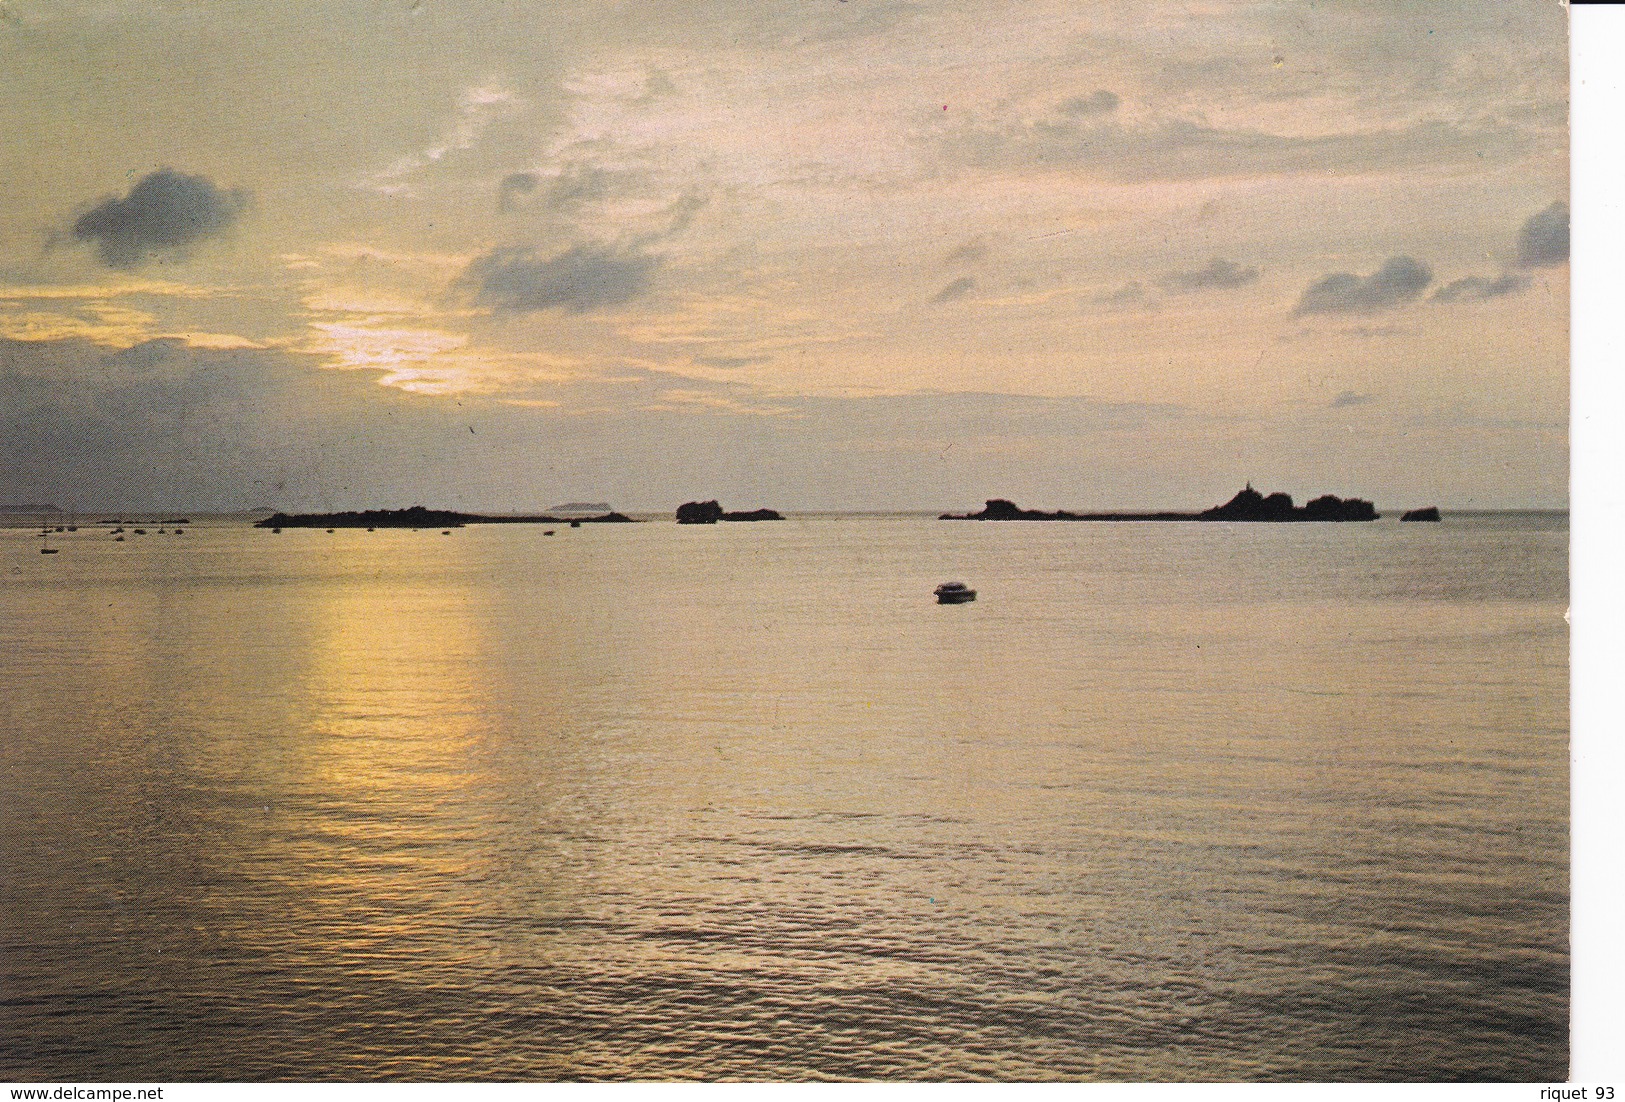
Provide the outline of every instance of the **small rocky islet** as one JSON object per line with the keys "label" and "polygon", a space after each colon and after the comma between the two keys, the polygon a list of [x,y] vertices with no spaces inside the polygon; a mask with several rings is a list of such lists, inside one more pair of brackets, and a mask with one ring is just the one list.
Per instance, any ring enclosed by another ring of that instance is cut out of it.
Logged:
{"label": "small rocky islet", "polygon": [[675,517],[677,524],[714,524],[720,522],[750,522],[784,520],[783,516],[774,510],[765,508],[748,511],[725,511],[716,499],[703,502],[687,502],[677,508]]}

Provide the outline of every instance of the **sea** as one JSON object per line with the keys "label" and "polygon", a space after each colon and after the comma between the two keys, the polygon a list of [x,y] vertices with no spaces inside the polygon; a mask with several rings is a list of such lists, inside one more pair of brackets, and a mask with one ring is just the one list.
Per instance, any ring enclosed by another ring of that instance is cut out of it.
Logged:
{"label": "sea", "polygon": [[[951,523],[920,516],[796,516],[768,523],[473,526],[454,530],[263,529],[222,517],[117,540],[102,523],[62,533],[0,528],[0,1078],[16,1081],[1562,1081],[1568,1072],[1568,526],[1565,514],[1445,514],[1442,523]],[[932,589],[951,580],[978,590],[974,603],[937,605]]]}

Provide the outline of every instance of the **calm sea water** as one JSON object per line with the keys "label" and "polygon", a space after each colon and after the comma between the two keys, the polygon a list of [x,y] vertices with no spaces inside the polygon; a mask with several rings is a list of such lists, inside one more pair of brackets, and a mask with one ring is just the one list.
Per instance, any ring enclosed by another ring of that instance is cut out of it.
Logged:
{"label": "calm sea water", "polygon": [[[104,530],[60,535],[52,557],[29,530],[1,531],[0,1078],[72,1080],[446,1079],[1557,1080],[1567,1072],[1567,521],[1541,516],[1455,516],[1438,525],[974,524],[911,518],[809,518],[759,525],[496,527],[437,532],[263,532],[228,523],[114,543]],[[974,605],[936,606],[930,590],[947,579],[981,590]]]}

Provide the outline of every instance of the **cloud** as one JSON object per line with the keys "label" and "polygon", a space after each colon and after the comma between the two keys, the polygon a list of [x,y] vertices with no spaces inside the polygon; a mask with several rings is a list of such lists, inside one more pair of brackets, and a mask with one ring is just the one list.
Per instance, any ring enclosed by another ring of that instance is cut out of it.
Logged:
{"label": "cloud", "polygon": [[77,299],[91,299],[100,300],[141,295],[179,299],[209,299],[217,293],[214,289],[199,285],[191,285],[150,278],[135,279],[121,278],[117,281],[104,284],[0,284],[0,302]]}
{"label": "cloud", "polygon": [[733,369],[766,363],[772,360],[772,356],[735,356],[720,355],[716,356],[694,356],[693,363],[700,366],[722,369]]}
{"label": "cloud", "polygon": [[1445,303],[1489,299],[1516,293],[1526,289],[1530,282],[1528,277],[1517,273],[1506,273],[1494,279],[1476,276],[1470,276],[1455,280],[1438,288],[1431,297],[1435,301]]}
{"label": "cloud", "polygon": [[1566,203],[1559,201],[1530,217],[1520,229],[1517,239],[1519,267],[1546,267],[1568,262],[1570,250],[1570,227],[1569,210]]}
{"label": "cloud", "polygon": [[572,214],[588,203],[600,201],[610,197],[618,178],[628,175],[590,165],[576,164],[568,167],[553,180],[547,190],[543,202],[548,211],[563,214]]}
{"label": "cloud", "polygon": [[1213,179],[1237,176],[1370,173],[1440,165],[1482,165],[1504,163],[1526,152],[1532,141],[1523,131],[1504,123],[1462,124],[1433,120],[1400,126],[1312,136],[1282,135],[1256,129],[1222,128],[1180,117],[1125,124],[1114,114],[1080,115],[1066,113],[1062,112],[1035,119],[974,123],[949,129],[940,136],[941,147],[950,160],[993,171],[1039,168],[1072,168],[1123,181]]}
{"label": "cloud", "polygon": [[1167,291],[1177,293],[1192,292],[1211,289],[1230,289],[1243,286],[1256,281],[1261,273],[1257,267],[1243,267],[1231,261],[1215,258],[1204,268],[1193,271],[1167,273],[1158,280],[1158,285]]}
{"label": "cloud", "polygon": [[498,186],[498,208],[505,213],[514,209],[517,197],[532,194],[539,185],[539,177],[533,172],[516,172],[503,177]]}
{"label": "cloud", "polygon": [[[1558,201],[1529,217],[1520,228],[1516,240],[1517,253],[1515,267],[1526,269],[1555,266],[1568,262],[1570,247],[1569,211],[1566,203]],[[1445,303],[1486,300],[1523,292],[1530,284],[1530,276],[1518,271],[1505,271],[1497,277],[1468,276],[1453,281],[1438,288],[1431,297],[1434,301]]]}
{"label": "cloud", "polygon": [[1373,395],[1357,393],[1352,391],[1345,390],[1333,398],[1329,404],[1329,408],[1344,408],[1371,403],[1376,400]]}
{"label": "cloud", "polygon": [[638,408],[646,412],[658,412],[694,410],[715,414],[774,417],[796,414],[796,407],[780,403],[754,403],[704,390],[672,388],[663,391],[656,402]]}
{"label": "cloud", "polygon": [[919,5],[903,2],[892,2],[869,6],[860,14],[810,35],[802,40],[801,45],[822,45],[860,40],[887,33],[908,17],[921,10]]}
{"label": "cloud", "polygon": [[1108,305],[1123,305],[1140,302],[1146,298],[1145,288],[1140,281],[1130,281],[1114,291],[1098,296],[1093,300],[1097,303]]}
{"label": "cloud", "polygon": [[941,304],[951,302],[966,296],[975,288],[976,284],[973,278],[966,276],[953,280],[933,296],[930,301],[934,304]]}
{"label": "cloud", "polygon": [[497,186],[498,209],[507,213],[522,209],[540,216],[555,239],[615,239],[639,249],[684,233],[710,202],[714,189],[707,184],[683,178],[680,173],[662,171],[649,165],[601,164],[586,154],[568,162],[513,172],[503,177]]}
{"label": "cloud", "polygon": [[1121,99],[1110,90],[1100,89],[1089,95],[1074,97],[1062,102],[1058,108],[1061,113],[1073,118],[1107,114],[1117,109]]}
{"label": "cloud", "polygon": [[[492,421],[488,404],[466,398],[460,406],[377,385],[378,372],[319,370],[314,358],[277,350],[201,348],[175,340],[153,340],[114,352],[77,340],[0,342],[0,482],[36,497],[90,510],[239,509],[259,505],[327,508],[453,502],[479,490],[494,462],[512,471],[529,461],[515,433]],[[473,418],[481,432],[467,431]]]}
{"label": "cloud", "polygon": [[523,102],[516,94],[500,88],[486,86],[466,88],[458,96],[453,120],[439,140],[420,151],[402,156],[387,168],[374,174],[360,185],[387,195],[409,194],[411,189],[404,180],[419,170],[443,161],[448,155],[468,150],[475,146],[489,126],[501,116],[517,110]]}
{"label": "cloud", "polygon": [[947,253],[942,262],[942,267],[970,267],[980,264],[989,256],[990,248],[980,237],[966,242]]}
{"label": "cloud", "polygon": [[647,245],[677,237],[687,230],[695,218],[710,202],[710,196],[699,189],[689,189],[661,211],[659,217],[667,219],[666,225],[636,239],[639,244]]}
{"label": "cloud", "polygon": [[660,258],[633,250],[590,245],[578,245],[548,259],[540,259],[532,248],[517,246],[496,249],[470,263],[464,277],[476,284],[476,301],[504,313],[528,313],[556,307],[577,313],[612,308],[632,301],[647,293]]}
{"label": "cloud", "polygon": [[1432,281],[1433,275],[1428,266],[1406,255],[1387,260],[1378,271],[1364,278],[1347,272],[1330,274],[1311,284],[1304,292],[1295,310],[1295,314],[1340,313],[1372,313],[1399,307],[1418,298]]}
{"label": "cloud", "polygon": [[219,189],[205,176],[184,174],[166,168],[143,177],[124,198],[110,197],[76,219],[71,232],[76,240],[94,243],[100,260],[108,267],[121,270],[135,269],[154,256],[184,259],[193,245],[225,232],[247,207],[249,199],[247,191]]}

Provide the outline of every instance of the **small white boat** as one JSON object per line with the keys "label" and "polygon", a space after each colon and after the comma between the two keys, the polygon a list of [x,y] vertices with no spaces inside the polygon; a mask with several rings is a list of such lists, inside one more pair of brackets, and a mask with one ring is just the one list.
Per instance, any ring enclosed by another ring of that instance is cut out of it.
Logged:
{"label": "small white boat", "polygon": [[949,582],[939,585],[934,591],[938,604],[957,604],[970,602],[976,600],[976,591],[968,588],[963,582]]}

